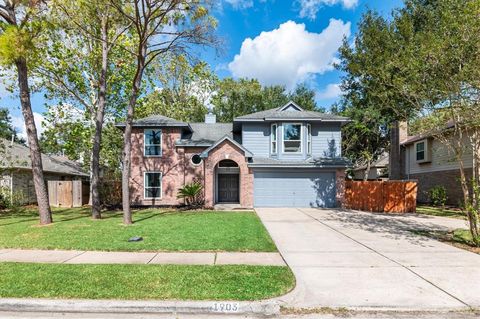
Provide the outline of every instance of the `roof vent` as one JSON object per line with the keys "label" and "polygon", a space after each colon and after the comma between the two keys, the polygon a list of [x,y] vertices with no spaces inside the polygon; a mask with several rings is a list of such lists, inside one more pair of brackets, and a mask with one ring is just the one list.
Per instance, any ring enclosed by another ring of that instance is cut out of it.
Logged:
{"label": "roof vent", "polygon": [[205,123],[212,124],[216,123],[216,115],[210,112],[209,113],[205,115]]}

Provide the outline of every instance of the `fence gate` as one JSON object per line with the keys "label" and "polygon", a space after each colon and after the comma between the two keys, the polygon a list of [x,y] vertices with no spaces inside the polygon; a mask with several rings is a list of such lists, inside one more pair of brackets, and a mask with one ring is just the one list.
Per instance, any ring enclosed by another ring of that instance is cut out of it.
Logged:
{"label": "fence gate", "polygon": [[81,207],[83,203],[82,198],[82,181],[78,180],[74,180],[72,181],[48,181],[48,186],[49,202],[51,206],[58,207]]}

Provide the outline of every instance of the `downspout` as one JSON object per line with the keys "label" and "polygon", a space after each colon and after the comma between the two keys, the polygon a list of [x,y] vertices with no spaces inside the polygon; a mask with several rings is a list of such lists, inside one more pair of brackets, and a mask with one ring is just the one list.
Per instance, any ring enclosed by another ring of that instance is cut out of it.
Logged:
{"label": "downspout", "polygon": [[407,180],[410,180],[410,146],[408,146],[407,149],[407,160],[406,158],[407,162]]}
{"label": "downspout", "polygon": [[13,172],[11,172],[10,175],[10,203],[13,204]]}

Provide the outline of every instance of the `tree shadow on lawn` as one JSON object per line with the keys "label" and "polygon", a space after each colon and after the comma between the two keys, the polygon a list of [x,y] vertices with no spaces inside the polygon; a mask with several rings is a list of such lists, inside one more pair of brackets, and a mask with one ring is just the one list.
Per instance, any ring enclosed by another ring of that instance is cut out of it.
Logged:
{"label": "tree shadow on lawn", "polygon": [[[340,222],[340,226],[345,229],[362,230],[366,232],[374,235],[367,239],[371,239],[380,238],[396,240],[406,240],[411,244],[424,247],[430,247],[433,239],[419,235],[419,232],[434,231],[443,232],[447,232],[450,228],[433,223],[418,222],[409,218],[411,215],[360,212],[341,209],[336,210],[319,210],[321,213],[319,220],[328,224]],[[432,219],[428,216],[419,216],[415,215],[415,217],[419,217],[423,219]]]}

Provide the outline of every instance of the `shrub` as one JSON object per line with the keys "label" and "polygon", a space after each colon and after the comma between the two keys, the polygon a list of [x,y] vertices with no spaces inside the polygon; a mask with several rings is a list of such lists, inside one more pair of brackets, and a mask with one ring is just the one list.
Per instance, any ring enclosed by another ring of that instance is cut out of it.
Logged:
{"label": "shrub", "polygon": [[431,203],[436,206],[445,206],[447,199],[447,192],[445,187],[440,185],[436,185],[438,186],[432,187],[429,191],[429,195]]}
{"label": "shrub", "polygon": [[26,202],[26,199],[24,194],[23,191],[15,191],[11,193],[9,188],[7,187],[1,187],[0,190],[0,209],[11,209],[16,208],[22,205]]}
{"label": "shrub", "polygon": [[203,205],[203,187],[201,183],[197,181],[191,183],[189,183],[178,189],[178,193],[177,198],[185,199],[185,202],[186,206],[191,207],[198,207]]}

